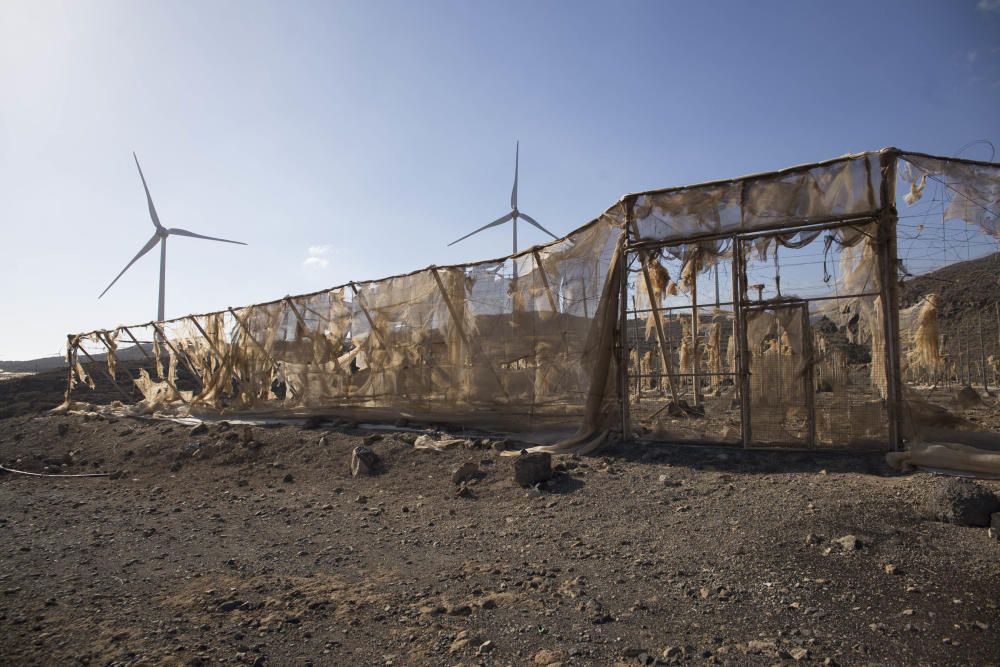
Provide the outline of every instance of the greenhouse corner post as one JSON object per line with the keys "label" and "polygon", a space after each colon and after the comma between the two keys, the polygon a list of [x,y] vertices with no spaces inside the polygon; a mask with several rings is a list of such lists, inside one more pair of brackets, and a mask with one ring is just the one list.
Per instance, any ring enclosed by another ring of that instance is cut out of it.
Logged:
{"label": "greenhouse corner post", "polygon": [[895,206],[896,188],[896,169],[899,150],[891,147],[880,154],[880,172],[882,176],[880,188],[880,202],[878,232],[878,247],[881,279],[880,283],[886,355],[886,392],[889,446],[894,451],[899,451],[902,445],[900,435],[901,397],[899,350],[900,350],[898,309],[896,228],[897,214]]}

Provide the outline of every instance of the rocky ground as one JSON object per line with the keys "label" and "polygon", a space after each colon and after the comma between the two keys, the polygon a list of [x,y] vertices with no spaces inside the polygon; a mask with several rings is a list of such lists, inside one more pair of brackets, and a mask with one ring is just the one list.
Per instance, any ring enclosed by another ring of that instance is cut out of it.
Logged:
{"label": "rocky ground", "polygon": [[[443,452],[414,448],[412,431],[372,432],[350,425],[252,427],[213,425],[202,433],[171,422],[46,414],[32,408],[0,419],[0,463],[18,470],[68,474],[115,472],[109,477],[39,477],[0,473],[0,664],[502,665],[703,663],[928,664],[1000,664],[1000,545],[985,530],[934,521],[927,507],[947,478],[890,471],[878,455],[775,453],[692,447],[620,446],[597,457],[555,456],[556,477],[537,488],[520,488],[496,438],[472,437]],[[350,476],[351,450],[364,443],[380,458],[374,475]],[[478,472],[465,486],[455,486],[452,472],[471,461]],[[1000,481],[979,484],[1000,493]]]}

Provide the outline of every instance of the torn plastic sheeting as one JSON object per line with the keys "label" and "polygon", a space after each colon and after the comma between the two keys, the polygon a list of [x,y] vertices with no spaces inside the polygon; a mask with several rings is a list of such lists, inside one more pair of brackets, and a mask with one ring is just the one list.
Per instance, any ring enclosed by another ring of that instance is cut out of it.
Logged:
{"label": "torn plastic sheeting", "polygon": [[435,438],[429,435],[421,435],[414,440],[413,447],[417,449],[439,451],[444,451],[464,444],[468,441],[462,438],[446,438],[448,437]]}
{"label": "torn plastic sheeting", "polygon": [[850,217],[874,216],[878,207],[878,193],[880,188],[879,153],[872,152],[845,156],[822,164],[792,168],[775,173],[755,175],[720,183],[711,183],[637,195],[634,211],[640,240],[672,241],[704,235],[745,232],[813,219],[837,216]]}
{"label": "torn plastic sheeting", "polygon": [[942,469],[985,476],[992,478],[1000,477],[1000,452],[982,449],[964,444],[948,442],[917,442],[911,444],[907,451],[886,453],[886,462],[895,469],[908,470],[918,467],[925,468]]}
{"label": "torn plastic sheeting", "polygon": [[910,184],[910,195],[903,198],[909,206],[919,201],[926,178],[943,189],[942,198],[951,198],[942,215],[943,220],[960,220],[970,225],[978,226],[984,234],[1000,237],[1000,166],[977,164],[904,153],[900,156],[900,178]]}

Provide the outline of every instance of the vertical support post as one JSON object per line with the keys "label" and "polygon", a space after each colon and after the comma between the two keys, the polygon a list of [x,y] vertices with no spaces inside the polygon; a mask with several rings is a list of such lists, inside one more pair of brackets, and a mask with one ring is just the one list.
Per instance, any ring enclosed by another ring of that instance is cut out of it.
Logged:
{"label": "vertical support post", "polygon": [[900,417],[902,413],[899,350],[898,291],[897,287],[898,263],[896,244],[896,232],[897,214],[895,206],[896,192],[896,167],[898,150],[888,149],[880,154],[881,185],[880,190],[880,207],[878,219],[878,253],[880,268],[880,288],[883,312],[884,335],[886,350],[887,412],[890,449],[897,451],[902,448]]}
{"label": "vertical support post", "polygon": [[714,268],[715,292],[715,308],[718,309],[721,302],[720,293],[718,257],[716,257],[716,262]]}
{"label": "vertical support post", "polygon": [[982,321],[982,312],[980,310],[978,315],[980,354],[980,374],[984,390],[988,392],[987,368],[985,350],[985,344]]}
{"label": "vertical support post", "polygon": [[969,340],[971,333],[971,323],[970,321],[969,330],[963,338],[965,342],[966,360],[966,385],[971,387],[973,383],[973,367],[971,346]]}
{"label": "vertical support post", "polygon": [[[641,395],[643,379],[642,364],[642,354],[636,341],[635,346],[636,357],[638,368],[635,378],[635,393],[637,401],[641,401]],[[637,316],[637,306],[635,294],[631,295],[632,314],[634,318]],[[630,337],[626,337],[626,343],[627,347],[626,351],[631,359],[632,341]],[[625,268],[623,276],[627,281],[629,264],[627,256],[625,259]],[[622,319],[627,326],[627,316]],[[623,293],[627,295],[627,285],[626,289]],[[632,391],[630,386],[629,391]]]}
{"label": "vertical support post", "polygon": [[957,324],[956,340],[957,338],[956,353],[956,361],[955,382],[958,387],[962,386],[964,382],[965,370],[965,365],[964,344],[962,340],[960,321]]}
{"label": "vertical support post", "polygon": [[73,335],[67,335],[66,360],[68,370],[67,373],[67,381],[66,390],[64,396],[64,401],[68,407],[71,400],[73,385],[74,387],[74,377],[75,369],[74,356],[75,344]]}
{"label": "vertical support post", "polygon": [[750,393],[750,357],[747,337],[746,314],[744,307],[747,286],[746,271],[742,242],[738,236],[733,236],[733,298],[737,340],[736,352],[737,372],[736,381],[740,398],[742,442],[743,448],[749,448],[752,440]]}
{"label": "vertical support post", "polygon": [[695,270],[692,274],[692,284],[691,288],[692,298],[692,317],[691,324],[692,346],[692,379],[693,399],[696,406],[701,404],[700,369],[699,321],[697,288],[698,290],[698,274],[700,267],[701,259],[700,248],[697,252]]}
{"label": "vertical support post", "polygon": [[809,307],[808,302],[804,302],[801,309],[802,327],[803,363],[805,364],[803,375],[807,413],[807,446],[816,447],[816,417],[813,345],[813,334],[809,317]]}
{"label": "vertical support post", "polygon": [[[618,335],[617,340],[619,367],[619,389],[621,412],[622,439],[626,443],[632,439],[630,388],[628,380],[629,349],[628,308],[628,282],[629,256],[627,252],[623,252],[620,256],[620,286]],[[641,388],[641,362],[638,374]],[[631,216],[631,207],[628,206],[626,215]],[[627,239],[628,231],[626,227],[625,234]],[[637,348],[637,358],[639,357]]]}

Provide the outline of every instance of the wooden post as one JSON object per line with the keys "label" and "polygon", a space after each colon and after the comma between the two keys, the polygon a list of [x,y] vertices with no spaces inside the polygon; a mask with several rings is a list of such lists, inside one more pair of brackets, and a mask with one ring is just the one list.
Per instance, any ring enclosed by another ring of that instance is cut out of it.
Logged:
{"label": "wooden post", "polygon": [[[620,264],[619,275],[620,284],[619,307],[619,334],[617,338],[619,365],[619,390],[621,414],[622,438],[626,442],[630,441],[632,436],[631,421],[631,404],[630,389],[628,379],[628,368],[630,352],[629,348],[628,309],[628,257],[627,253],[623,253],[619,255]],[[638,388],[641,392],[641,356],[637,345],[636,352],[639,369],[637,374],[639,381]],[[633,296],[633,311],[635,310]]]}
{"label": "wooden post", "polygon": [[68,370],[66,390],[64,396],[64,401],[68,407],[71,399],[74,382],[75,365],[74,361],[75,345],[75,338],[71,333],[67,337],[66,359]]}
{"label": "wooden post", "polygon": [[962,336],[960,322],[959,320],[958,327],[958,332],[957,337],[959,342],[958,363],[958,367],[956,375],[956,379],[959,386],[965,385],[966,371],[966,364],[965,343]]}
{"label": "wooden post", "polygon": [[[129,337],[140,351],[150,362],[155,364],[154,358],[143,349],[141,344],[133,335],[128,327],[122,327],[122,329]],[[183,397],[180,391],[173,382],[170,381],[168,375],[164,380],[174,391],[182,402],[188,403]]]}
{"label": "wooden post", "polygon": [[[253,343],[262,354],[266,360],[270,362],[273,370],[278,370],[278,363],[273,357],[253,336],[249,328],[239,315],[231,307],[227,309],[233,316],[235,320],[248,339]],[[298,398],[298,394],[294,390],[286,381],[286,387],[292,394],[294,398]]]}
{"label": "wooden post", "polygon": [[[631,349],[635,349],[637,357],[637,364],[639,369],[636,375],[635,392],[637,397],[637,401],[641,401],[642,383],[643,380],[641,366],[642,353],[637,340],[632,348],[633,342],[626,336],[626,342],[627,346],[626,353],[630,355]],[[631,295],[633,319],[637,319],[637,306],[635,294]],[[627,324],[627,316],[623,318],[623,337],[632,332],[626,330]],[[623,277],[626,283],[625,291],[627,292],[628,265],[626,261]]]}
{"label": "wooden post", "polygon": [[104,374],[112,383],[116,389],[127,401],[131,401],[132,397],[125,393],[107,370],[106,366],[104,364],[100,364],[81,346],[77,343],[77,349],[83,353],[91,363],[99,366]]}
{"label": "wooden post", "polygon": [[692,273],[691,293],[692,297],[692,323],[691,327],[692,341],[692,379],[693,399],[696,406],[701,404],[700,371],[699,319],[697,287],[701,258],[700,247],[696,252],[695,263],[695,269]]}
{"label": "wooden post", "polygon": [[[675,384],[671,358],[668,353],[660,313],[657,307],[648,268],[649,259],[645,249],[641,248],[636,249],[640,258],[642,274],[649,298],[661,355],[661,361],[667,374],[668,386],[674,404],[679,405]],[[626,210],[627,220],[638,241],[639,235],[637,227],[632,215],[633,202],[629,199]]]}
{"label": "wooden post", "polygon": [[[965,386],[972,386],[972,354],[969,348],[969,336],[967,334],[958,336],[962,339],[962,346],[965,350],[965,354],[961,355],[965,362]],[[961,329],[961,324],[958,325]]]}
{"label": "wooden post", "polygon": [[350,286],[355,296],[354,302],[360,307],[371,328],[373,334],[379,341],[383,349],[387,349],[386,344],[381,332],[376,325],[369,312],[360,298],[360,293],[353,281]]}
{"label": "wooden post", "polygon": [[717,311],[720,306],[721,300],[720,296],[719,273],[719,268],[718,266],[719,258],[720,257],[716,256],[714,268],[715,292],[715,307]]}
{"label": "wooden post", "polygon": [[163,331],[157,323],[151,323],[163,342],[174,352],[175,356],[183,361],[192,375],[204,390],[205,383],[193,366],[188,357],[177,350],[170,342]]}
{"label": "wooden post", "polygon": [[128,327],[122,327],[122,329],[129,337],[142,354],[146,357],[146,359],[152,363],[156,363],[153,358],[149,353],[148,354],[137,339],[133,335]]}
{"label": "wooden post", "polygon": [[744,303],[747,287],[747,281],[745,263],[743,255],[743,246],[738,236],[733,237],[733,271],[734,293],[733,297],[738,335],[736,350],[737,372],[737,383],[740,398],[741,414],[742,443],[744,448],[750,448],[752,440],[751,406],[750,387],[750,356],[747,335],[746,319],[747,315],[744,309]]}
{"label": "wooden post", "polygon": [[805,384],[805,396],[807,411],[807,442],[809,447],[816,447],[816,422],[815,389],[813,354],[813,339],[812,330],[809,318],[809,309],[808,302],[804,302],[801,309],[802,313],[802,354],[804,366],[803,380]]}
{"label": "wooden post", "polygon": [[982,313],[980,309],[978,316],[980,350],[980,374],[984,390],[988,391],[988,387],[985,348],[985,343],[982,322]]}
{"label": "wooden post", "polygon": [[108,331],[103,331],[96,334],[101,342],[107,350],[106,358],[108,370],[108,374],[115,380],[116,372],[113,373],[111,369],[112,364],[110,363],[113,358],[117,363],[117,359],[115,355],[115,348],[111,342],[110,336]]}
{"label": "wooden post", "polygon": [[541,260],[537,247],[532,249],[532,254],[534,258],[536,266],[543,284],[551,308],[554,314],[558,313],[558,306],[551,288]]}
{"label": "wooden post", "polygon": [[189,316],[186,318],[192,321],[192,322],[208,343],[213,352],[219,358],[220,364],[225,356],[218,349],[212,340],[194,316]]}
{"label": "wooden post", "polygon": [[881,296],[882,300],[884,336],[886,352],[887,410],[890,449],[897,450],[902,449],[900,416],[902,415],[899,354],[900,346],[899,333],[898,308],[896,229],[897,215],[895,206],[896,194],[896,167],[898,151],[890,148],[880,155],[881,191],[878,223],[878,240]]}

